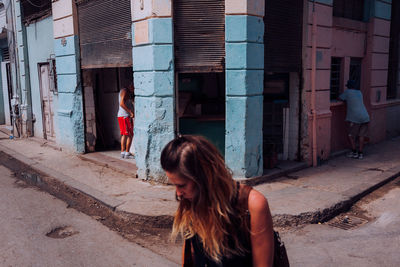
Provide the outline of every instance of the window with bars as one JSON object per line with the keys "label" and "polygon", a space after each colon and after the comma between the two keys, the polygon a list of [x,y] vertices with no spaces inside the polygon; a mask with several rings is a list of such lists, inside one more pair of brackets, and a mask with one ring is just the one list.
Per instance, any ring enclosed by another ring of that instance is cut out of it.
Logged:
{"label": "window with bars", "polygon": [[337,99],[340,94],[341,90],[340,91],[341,78],[341,74],[342,58],[338,57],[332,57],[331,62],[331,68],[330,87],[330,99],[333,100]]}
{"label": "window with bars", "polygon": [[342,17],[354,20],[357,20],[362,21],[364,17],[364,0],[334,0],[333,3],[333,16],[338,17]]}

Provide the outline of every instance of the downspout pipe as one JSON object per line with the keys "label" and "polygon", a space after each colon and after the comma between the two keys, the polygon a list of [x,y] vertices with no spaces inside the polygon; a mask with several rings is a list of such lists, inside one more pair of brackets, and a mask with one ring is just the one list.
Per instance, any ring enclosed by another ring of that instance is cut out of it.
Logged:
{"label": "downspout pipe", "polygon": [[316,110],[316,48],[317,42],[316,37],[317,27],[316,23],[315,4],[315,0],[313,1],[312,18],[312,54],[311,61],[312,59],[311,74],[311,104],[312,126],[312,162],[314,167],[317,166],[317,147],[316,124],[317,117]]}

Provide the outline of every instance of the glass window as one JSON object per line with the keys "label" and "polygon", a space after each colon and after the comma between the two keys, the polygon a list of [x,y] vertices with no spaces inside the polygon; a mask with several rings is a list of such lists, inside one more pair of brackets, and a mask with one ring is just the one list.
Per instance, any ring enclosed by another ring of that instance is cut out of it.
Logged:
{"label": "glass window", "polygon": [[361,65],[362,59],[360,58],[351,58],[350,63],[350,68],[349,79],[355,81],[355,89],[360,89],[361,77]]}

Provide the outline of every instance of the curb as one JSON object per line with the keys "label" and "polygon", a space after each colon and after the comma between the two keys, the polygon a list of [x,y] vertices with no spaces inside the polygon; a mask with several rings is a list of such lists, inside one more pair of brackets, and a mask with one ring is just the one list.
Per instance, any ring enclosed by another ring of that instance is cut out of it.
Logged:
{"label": "curb", "polygon": [[378,182],[366,182],[356,187],[351,188],[345,192],[343,196],[348,199],[343,200],[328,208],[326,208],[321,211],[312,212],[308,212],[302,213],[298,215],[293,215],[281,214],[273,215],[273,219],[274,227],[297,226],[297,225],[310,224],[322,223],[328,221],[341,213],[348,211],[355,203],[365,196],[400,176],[400,166],[389,169],[381,174],[376,176],[375,180]]}
{"label": "curb", "polygon": [[[77,181],[72,178],[54,170],[44,166],[6,147],[0,146],[0,154],[2,153],[9,157],[7,167],[15,172],[17,178],[25,181],[30,184],[39,188],[66,202],[71,206],[82,211],[82,207],[77,206],[76,199],[80,198],[91,204],[91,207],[95,207],[93,214],[97,216],[96,211],[103,212],[107,211],[115,220],[123,221],[125,223],[160,228],[171,228],[174,216],[166,215],[154,216],[124,212],[118,210],[118,206],[124,203],[124,202],[108,196],[103,193]],[[363,197],[400,176],[400,166],[390,169],[374,177],[374,181],[366,182],[348,190],[343,194],[344,200],[330,207],[313,212],[307,212],[296,215],[278,214],[272,216],[275,227],[295,226],[297,225],[321,223],[328,221],[339,214],[350,209],[352,205]],[[274,179],[278,178],[279,176],[274,177]]]}
{"label": "curb", "polygon": [[[149,228],[153,227],[158,228],[171,228],[174,217],[168,215],[152,216],[118,211],[117,207],[124,203],[124,202],[108,196],[101,192],[77,181],[70,177],[47,167],[28,158],[19,153],[4,147],[0,145],[0,154],[4,154],[8,159],[2,159],[4,165],[15,173],[16,178],[23,180],[29,184],[37,187],[64,201],[70,206],[89,215],[99,217],[104,217],[104,212],[108,216],[112,216],[114,221],[122,221],[126,224],[132,224],[139,225]],[[93,208],[92,212],[84,212],[89,208]],[[87,203],[89,207],[80,204],[79,202]]]}

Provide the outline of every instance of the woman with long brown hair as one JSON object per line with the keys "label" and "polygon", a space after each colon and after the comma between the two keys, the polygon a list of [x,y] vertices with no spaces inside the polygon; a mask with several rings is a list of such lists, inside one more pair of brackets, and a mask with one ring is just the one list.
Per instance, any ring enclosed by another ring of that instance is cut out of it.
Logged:
{"label": "woman with long brown hair", "polygon": [[179,205],[175,215],[172,233],[173,238],[181,234],[185,241],[186,251],[190,252],[190,260],[194,266],[272,266],[273,260],[274,245],[272,219],[267,200],[261,193],[247,186],[240,184],[233,179],[230,171],[226,166],[223,158],[217,149],[202,136],[180,136],[168,143],[161,153],[161,165],[170,181],[176,188],[176,197],[179,201]]}

